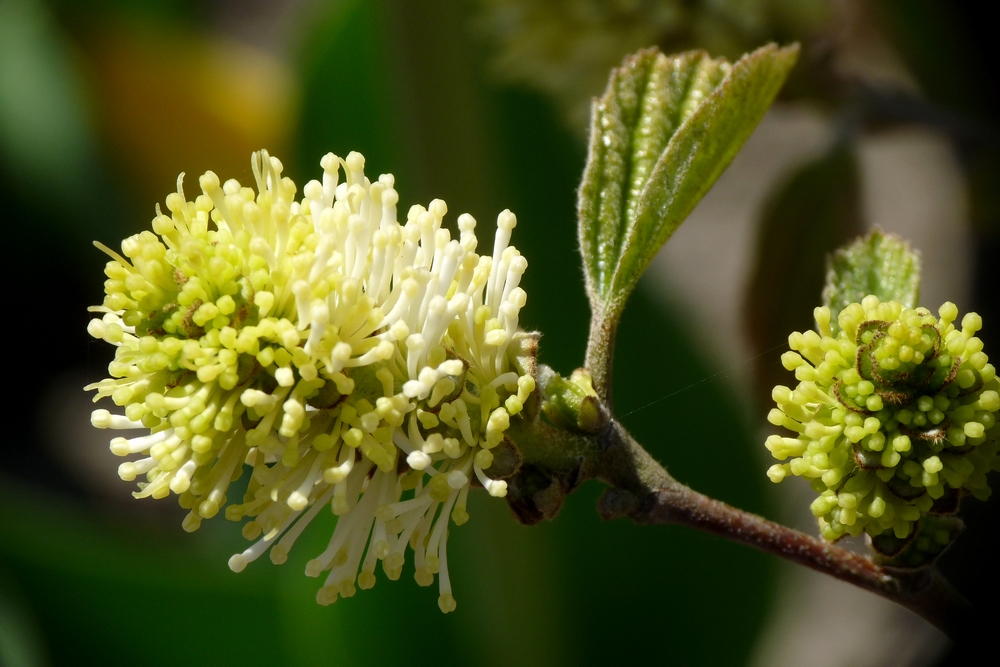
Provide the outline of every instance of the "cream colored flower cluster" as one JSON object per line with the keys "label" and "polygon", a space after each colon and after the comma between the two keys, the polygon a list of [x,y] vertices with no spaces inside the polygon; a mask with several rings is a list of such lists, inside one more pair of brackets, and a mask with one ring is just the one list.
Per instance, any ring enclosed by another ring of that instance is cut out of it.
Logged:
{"label": "cream colored flower cluster", "polygon": [[[182,525],[190,531],[222,510],[231,521],[251,517],[242,532],[255,543],[229,561],[237,572],[269,550],[272,562],[282,563],[297,538],[318,513],[329,507],[339,518],[327,548],[308,563],[306,575],[326,578],[316,598],[325,605],[374,585],[378,561],[389,579],[400,577],[408,544],[413,551],[417,583],[430,585],[438,574],[442,612],[455,609],[447,568],[448,523],[464,524],[469,486],[480,483],[493,497],[506,495],[506,482],[490,477],[495,448],[504,441],[504,432],[534,391],[534,378],[514,361],[527,341],[517,325],[526,296],[519,283],[527,262],[509,242],[516,220],[507,210],[498,219],[492,255],[477,255],[476,221],[468,214],[458,217],[458,239],[442,225],[447,209],[442,200],[410,208],[404,225],[397,222],[397,195],[391,174],[369,182],[360,153],[322,158],[323,180],[307,182],[300,199],[278,160],[262,151],[251,158],[256,190],[208,172],[200,178],[201,195],[188,202],[180,183],[148,231],[126,239],[106,267],[105,300],[88,328],[91,334],[118,347],[108,378],[87,387],[125,409],[123,414],[95,410],[92,420],[96,427],[147,432],[110,441],[113,453],[132,457],[118,469],[123,480],[142,479],[137,497],[163,498],[172,492],[189,512]],[[242,499],[228,497],[230,486],[248,470],[250,480]]]}
{"label": "cream colored flower cluster", "polygon": [[939,308],[940,320],[923,308],[912,309],[870,296],[838,313],[839,333],[833,335],[829,308],[815,309],[819,332],[792,333],[782,362],[800,381],[795,389],[778,385],[772,393],[778,407],[772,410],[768,420],[793,432],[792,437],[770,436],[765,444],[777,460],[790,461],[772,466],[767,474],[777,483],[790,474],[810,479],[819,496],[811,505],[824,537],[832,541],[846,534],[892,535],[898,540],[911,540],[916,523],[927,513],[948,514],[956,512],[960,498],[968,492],[981,499],[990,495],[986,474],[998,467],[996,413],[1000,408],[1000,384],[977,336],[983,322],[975,312],[966,314],[959,328],[954,325],[959,309],[949,302]]}

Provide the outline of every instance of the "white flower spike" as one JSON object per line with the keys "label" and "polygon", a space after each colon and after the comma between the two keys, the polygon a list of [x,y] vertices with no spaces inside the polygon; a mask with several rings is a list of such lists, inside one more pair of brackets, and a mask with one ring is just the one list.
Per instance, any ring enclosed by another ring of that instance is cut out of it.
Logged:
{"label": "white flower spike", "polygon": [[[229,560],[236,573],[270,549],[271,561],[283,564],[297,537],[326,506],[339,517],[328,547],[307,564],[306,575],[326,578],[316,597],[324,605],[373,586],[379,560],[388,579],[400,577],[408,544],[413,551],[416,582],[427,587],[438,574],[439,606],[444,613],[456,609],[447,570],[448,521],[464,524],[469,487],[476,482],[497,498],[506,495],[506,482],[489,476],[494,450],[534,389],[534,378],[514,361],[524,339],[517,322],[527,295],[518,285],[528,263],[509,242],[516,220],[509,210],[499,215],[492,256],[477,254],[476,222],[469,214],[458,217],[459,239],[441,225],[448,208],[441,199],[409,210],[405,224],[397,222],[397,195],[391,174],[369,182],[360,153],[322,158],[323,180],[307,182],[300,200],[277,159],[262,151],[251,159],[257,190],[208,172],[198,180],[203,194],[188,202],[179,177],[177,191],[166,199],[169,216],[157,210],[152,229],[124,240],[121,256],[108,249],[106,296],[88,330],[118,348],[108,378],[87,387],[124,409],[124,415],[96,409],[91,420],[95,427],[146,432],[110,440],[114,454],[133,457],[118,470],[127,482],[143,475],[136,497],[162,498],[173,492],[189,512],[182,525],[190,532],[223,509],[231,521],[250,517],[242,533],[255,543]],[[250,467],[250,482],[242,502],[230,502],[226,491]]]}

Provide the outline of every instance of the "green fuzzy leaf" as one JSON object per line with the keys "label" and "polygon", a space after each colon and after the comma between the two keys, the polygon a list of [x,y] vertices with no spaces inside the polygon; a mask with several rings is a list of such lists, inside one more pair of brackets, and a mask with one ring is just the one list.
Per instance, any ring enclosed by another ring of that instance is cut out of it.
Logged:
{"label": "green fuzzy leaf", "polygon": [[613,70],[605,95],[594,101],[589,155],[578,198],[579,233],[591,308],[617,319],[628,296],[660,247],[683,221],[718,178],[769,108],[797,57],[798,48],[767,45],[731,64],[722,59],[712,59],[701,50],[668,57],[651,48],[627,57],[620,68]]}
{"label": "green fuzzy leaf", "polygon": [[868,235],[837,251],[829,258],[826,282],[823,292],[823,301],[834,314],[833,323],[836,327],[836,314],[851,303],[859,302],[867,295],[876,295],[881,301],[895,300],[908,307],[915,307],[919,297],[921,267],[919,253],[913,250],[907,242],[896,236],[875,229]]}

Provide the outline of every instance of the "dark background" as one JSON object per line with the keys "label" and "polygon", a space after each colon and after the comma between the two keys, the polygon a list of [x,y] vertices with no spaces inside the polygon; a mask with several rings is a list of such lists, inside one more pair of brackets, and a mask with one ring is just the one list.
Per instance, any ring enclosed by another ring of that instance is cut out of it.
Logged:
{"label": "dark background", "polygon": [[[772,607],[779,567],[770,557],[685,529],[600,522],[593,508],[600,488],[588,485],[569,498],[558,520],[527,529],[515,523],[503,502],[473,494],[470,522],[453,533],[452,568],[458,611],[440,615],[433,592],[418,588],[408,574],[325,608],[314,603],[316,582],[301,575],[305,562],[324,542],[331,526],[311,528],[283,567],[261,561],[236,576],[225,565],[230,554],[243,549],[238,527],[218,517],[192,536],[180,530],[181,510],[171,501],[135,501],[75,390],[104,376],[112,350],[86,336],[87,306],[101,303],[103,256],[89,244],[94,238],[114,247],[124,236],[143,230],[182,170],[190,182],[206,169],[247,181],[250,151],[267,146],[300,186],[316,174],[321,154],[363,151],[369,175],[394,172],[402,206],[444,197],[452,220],[467,210],[488,230],[496,213],[509,206],[519,217],[513,241],[529,261],[522,326],[542,331],[542,361],[567,374],[582,360],[588,316],[575,240],[575,190],[585,157],[584,142],[557,95],[496,70],[496,53],[510,47],[494,24],[504,16],[501,2],[426,1],[257,2],[0,0],[0,213],[7,278],[5,435],[0,458],[0,658],[18,667],[42,664],[297,664],[592,664],[653,661],[681,665],[745,665]],[[862,19],[894,48],[920,87],[904,93],[841,75],[829,64],[839,49],[833,17],[802,32],[779,22],[741,31],[677,30],[660,40],[664,50],[703,45],[731,57],[771,38],[805,40],[804,58],[786,93],[785,104],[811,104],[844,121],[846,154],[861,136],[913,124],[929,127],[952,140],[967,181],[977,256],[972,271],[987,353],[999,345],[990,323],[1000,322],[990,276],[997,247],[996,71],[991,63],[992,22],[967,3],[894,1],[863,4]],[[760,422],[744,423],[739,398],[719,381],[700,382],[720,370],[688,334],[681,312],[667,312],[641,288],[628,307],[618,342],[616,403],[621,415],[701,381],[624,421],[677,478],[708,494],[766,516],[777,517],[758,440]],[[793,262],[796,250],[763,243],[749,300],[753,312],[779,302],[792,321],[748,321],[748,332],[759,347],[808,322],[822,278],[821,256],[859,228],[850,166],[829,158],[824,176],[775,194],[777,211],[786,197],[844,203],[835,215],[807,206],[762,220],[762,235],[788,224],[817,248],[818,260],[802,268]],[[997,526],[996,501],[966,507],[969,529],[942,563],[947,575],[978,607],[984,627],[996,620],[991,541]],[[811,291],[786,296],[769,287],[768,266],[779,266]],[[761,388],[774,370],[776,353],[758,363]]]}

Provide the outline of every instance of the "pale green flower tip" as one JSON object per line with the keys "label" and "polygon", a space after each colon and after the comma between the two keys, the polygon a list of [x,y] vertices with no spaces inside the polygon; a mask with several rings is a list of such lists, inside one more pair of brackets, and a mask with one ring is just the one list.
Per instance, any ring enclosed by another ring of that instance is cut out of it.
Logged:
{"label": "pale green flower tip", "polygon": [[959,312],[957,306],[953,303],[949,301],[941,305],[938,312],[940,320],[945,324],[951,324],[957,317]]}
{"label": "pale green flower tip", "polygon": [[830,335],[831,331],[830,325],[831,323],[831,312],[829,308],[825,306],[814,308],[814,319],[816,323],[818,332],[826,336]]}
{"label": "pale green flower tip", "polygon": [[981,393],[979,397],[978,408],[992,413],[1000,410],[1000,393],[994,390],[986,390]]}
{"label": "pale green flower tip", "polygon": [[443,613],[449,613],[453,611],[458,607],[455,598],[450,593],[445,595],[441,595],[438,600],[438,606]]}
{"label": "pale green flower tip", "polygon": [[977,313],[967,313],[962,320],[962,326],[963,332],[971,335],[982,329],[982,319]]}
{"label": "pale green flower tip", "polygon": [[935,473],[939,472],[944,468],[940,458],[937,455],[926,458],[923,462],[923,467],[926,472],[931,473]]}
{"label": "pale green flower tip", "polygon": [[953,511],[962,493],[984,498],[989,492],[985,473],[1000,468],[996,413],[1000,408],[1000,385],[975,333],[982,329],[981,317],[971,313],[962,318],[960,330],[953,325],[959,312],[952,302],[940,306],[939,319],[923,308],[912,309],[871,296],[844,308],[836,318],[842,330],[834,338],[828,328],[833,315],[820,307],[814,311],[818,331],[796,332],[789,336],[790,351],[781,356],[784,367],[794,371],[799,383],[794,389],[778,385],[771,393],[777,407],[767,414],[770,423],[790,430],[795,437],[768,436],[765,446],[776,459],[788,462],[772,466],[766,473],[774,483],[790,475],[806,477],[821,494],[811,506],[826,540],[867,532],[870,536],[891,535],[900,540],[914,540],[916,523],[929,512]]}
{"label": "pale green flower tip", "polygon": [[787,466],[776,464],[768,468],[767,475],[773,483],[780,483],[789,473]]}
{"label": "pale green flower tip", "polygon": [[805,362],[800,355],[794,352],[784,352],[781,357],[781,362],[786,370],[794,370],[805,363]]}
{"label": "pale green flower tip", "polygon": [[[114,454],[141,456],[118,467],[123,480],[142,479],[137,497],[163,498],[172,492],[189,512],[181,525],[190,532],[220,512],[236,522],[248,517],[242,534],[254,544],[230,559],[231,570],[240,571],[268,550],[273,563],[283,563],[297,538],[324,506],[340,517],[328,549],[309,562],[307,575],[329,574],[316,597],[323,605],[371,587],[379,559],[388,578],[399,579],[410,544],[432,583],[437,574],[443,611],[455,609],[447,573],[447,523],[468,521],[467,496],[474,477],[494,497],[504,497],[508,484],[485,473],[514,416],[522,412],[535,387],[518,322],[527,295],[518,285],[528,263],[509,242],[517,220],[509,210],[499,214],[493,257],[476,255],[475,219],[460,216],[461,240],[452,240],[442,221],[448,206],[441,200],[412,208],[405,224],[398,223],[393,176],[365,179],[363,155],[324,156],[322,180],[309,181],[297,200],[295,183],[283,177],[281,162],[261,150],[251,159],[256,191],[207,171],[198,181],[203,194],[188,202],[181,187],[167,198],[167,214],[157,213],[150,230],[125,239],[121,255],[98,244],[109,256],[104,302],[88,325],[88,333],[119,347],[108,378],[87,387],[124,408],[124,416],[102,408],[91,414],[95,428],[142,429],[146,434],[110,440]],[[247,495],[230,503],[225,493],[248,465],[254,471]]]}
{"label": "pale green flower tip", "polygon": [[983,423],[973,422],[967,422],[964,426],[965,435],[969,438],[982,438],[985,433],[985,429]]}

